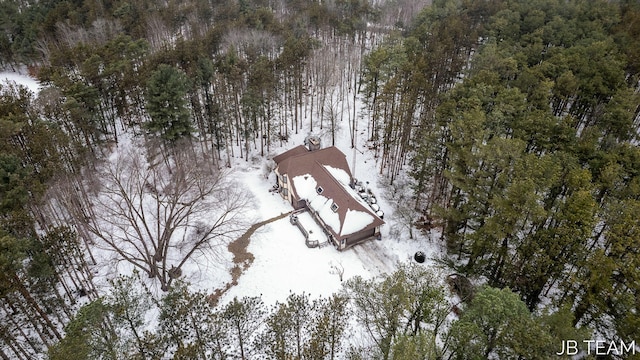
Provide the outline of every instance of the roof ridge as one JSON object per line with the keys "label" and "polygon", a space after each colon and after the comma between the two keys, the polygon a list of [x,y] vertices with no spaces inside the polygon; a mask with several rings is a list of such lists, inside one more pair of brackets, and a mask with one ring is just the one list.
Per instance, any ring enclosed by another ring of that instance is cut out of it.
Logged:
{"label": "roof ridge", "polygon": [[[278,163],[278,168],[291,177],[292,184],[291,190],[297,199],[306,199],[308,207],[318,212],[318,216],[326,223],[328,229],[337,239],[344,238],[356,232],[368,230],[385,223],[353,187],[355,179],[346,160],[346,156],[336,145],[312,151],[301,151],[304,147],[300,145],[297,152],[289,150],[285,159]],[[373,220],[360,229],[354,230],[355,225],[362,222],[362,215]],[[314,190],[303,184],[307,184],[307,175],[313,177],[315,184]],[[320,193],[325,200],[321,206],[313,201]],[[305,176],[300,184],[296,184],[296,178]],[[335,225],[335,229],[326,222],[328,218]],[[338,206],[334,209],[329,207],[334,203]],[[322,187],[324,191],[318,192],[318,187]]]}
{"label": "roof ridge", "polygon": [[[373,217],[375,222],[375,218],[379,219],[379,217],[369,206],[364,204],[354,197],[360,195],[356,194],[351,194],[344,186],[351,186],[351,184],[343,184],[337,179],[333,175],[326,167],[326,165],[322,164],[317,160],[315,160],[315,164],[320,166],[323,172],[330,176],[329,177],[346,197],[348,203],[350,203],[353,199],[353,203],[358,205],[355,208],[349,207],[341,214],[338,216],[342,215],[340,223],[341,224],[341,228],[338,234],[342,235],[342,231],[345,225],[346,215],[348,210],[357,211],[362,211],[362,210]],[[348,173],[351,183],[353,180],[353,176]],[[331,199],[334,203],[335,203],[335,199]]]}

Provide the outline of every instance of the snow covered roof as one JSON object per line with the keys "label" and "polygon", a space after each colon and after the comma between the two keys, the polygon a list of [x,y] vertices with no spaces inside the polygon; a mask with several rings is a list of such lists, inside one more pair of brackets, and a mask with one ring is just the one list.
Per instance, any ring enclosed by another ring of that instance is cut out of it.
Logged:
{"label": "snow covered roof", "polygon": [[[353,179],[344,154],[334,146],[310,152],[300,145],[274,158],[278,166],[278,173],[290,177],[292,186],[292,195],[297,199],[304,199],[308,207],[318,214],[326,226],[328,231],[338,240],[359,232],[372,229],[384,223],[350,185]],[[302,148],[303,152],[298,149]]]}

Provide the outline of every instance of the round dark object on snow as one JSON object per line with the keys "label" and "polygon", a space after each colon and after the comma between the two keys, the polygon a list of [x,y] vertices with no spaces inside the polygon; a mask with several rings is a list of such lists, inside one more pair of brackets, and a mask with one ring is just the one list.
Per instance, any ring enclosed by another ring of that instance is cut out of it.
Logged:
{"label": "round dark object on snow", "polygon": [[415,253],[414,258],[418,263],[424,263],[426,259],[426,258],[425,254],[421,251],[419,251]]}

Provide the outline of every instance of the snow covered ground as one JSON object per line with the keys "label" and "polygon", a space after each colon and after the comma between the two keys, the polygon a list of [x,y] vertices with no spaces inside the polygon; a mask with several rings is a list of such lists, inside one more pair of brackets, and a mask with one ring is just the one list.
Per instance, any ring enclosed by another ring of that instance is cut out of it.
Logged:
{"label": "snow covered ground", "polygon": [[[427,254],[427,258],[438,257],[441,251],[437,241],[437,233],[430,236],[414,230],[414,239],[409,239],[407,226],[397,226],[398,219],[394,214],[393,195],[391,200],[383,195],[388,187],[388,180],[379,175],[379,167],[372,154],[368,151],[364,132],[360,131],[357,137],[357,151],[351,148],[347,116],[338,126],[336,146],[345,153],[351,166],[354,177],[366,184],[377,197],[379,206],[385,214],[381,240],[373,240],[341,252],[330,245],[319,248],[307,248],[303,234],[286,217],[259,228],[252,236],[247,250],[254,255],[255,260],[242,274],[235,285],[223,294],[220,303],[224,304],[236,297],[261,295],[266,304],[284,301],[290,293],[307,293],[313,297],[329,295],[341,289],[341,281],[359,275],[366,278],[393,271],[398,262],[411,261],[415,252],[422,251]],[[311,133],[308,129],[301,129],[298,134],[292,134],[285,146],[272,148],[270,155],[265,158],[256,156],[248,162],[241,158],[235,158],[232,165],[232,180],[244,187],[253,199],[254,205],[247,217],[259,222],[292,211],[291,206],[277,194],[269,191],[275,183],[275,174],[266,172],[271,157],[303,143],[305,137]],[[200,257],[184,266],[183,278],[195,288],[212,293],[217,289],[222,289],[232,279],[228,271],[233,267],[232,254],[226,253],[214,258]],[[100,287],[106,290],[106,279],[132,271],[131,267],[116,261],[108,254],[103,254],[105,261],[97,271],[103,279],[96,279]],[[25,72],[6,72],[0,72],[0,83],[13,82],[24,85],[36,94],[42,86]],[[357,126],[361,129],[366,128],[365,114],[361,112],[362,104],[357,102],[358,117],[362,123]],[[320,133],[319,129],[315,129],[314,135],[320,135],[324,144],[330,144],[329,132]],[[121,141],[117,151],[125,151],[124,147],[132,147],[135,142]],[[429,259],[424,266],[435,266]],[[124,141],[128,136],[120,136]]]}
{"label": "snow covered ground", "polygon": [[[308,248],[301,232],[285,218],[264,226],[252,236],[248,250],[256,257],[253,263],[238,280],[238,284],[227,291],[220,301],[224,304],[236,297],[261,295],[266,304],[284,301],[290,293],[307,293],[313,297],[329,295],[341,289],[339,272],[343,271],[343,280],[359,275],[365,278],[370,278],[382,273],[392,272],[398,262],[411,261],[417,251],[425,252],[428,258],[438,257],[440,252],[435,231],[431,237],[414,230],[414,239],[409,239],[408,230],[390,231],[397,220],[394,214],[394,204],[382,196],[389,181],[378,175],[379,169],[372,154],[367,151],[356,154],[356,172],[354,176],[364,183],[369,182],[368,187],[377,195],[379,204],[385,215],[381,240],[372,240],[341,252],[330,245],[320,248]],[[292,210],[291,206],[277,194],[269,191],[275,181],[275,175],[271,172],[266,179],[264,169],[269,159],[257,158],[250,163],[238,158],[233,166],[237,169],[235,176],[255,198],[255,217],[264,220]],[[336,146],[347,155],[347,159],[352,159],[354,150],[350,148],[349,134],[347,124],[342,124]],[[273,149],[271,156],[276,155],[301,144],[309,132],[302,131],[292,137],[284,147]],[[357,149],[366,149],[365,141],[359,141]],[[424,266],[434,266],[433,262],[428,260]],[[193,284],[197,287],[207,288],[205,284]],[[323,143],[330,143],[329,139],[323,139]],[[364,138],[363,134],[357,139]]]}
{"label": "snow covered ground", "polygon": [[[341,272],[343,281],[355,276],[370,278],[380,274],[392,272],[398,262],[411,261],[418,250],[427,254],[427,258],[440,256],[436,232],[428,236],[414,229],[414,239],[409,239],[407,226],[398,226],[393,201],[397,196],[383,196],[389,191],[388,180],[379,175],[379,165],[368,150],[354,152],[350,145],[347,117],[341,125],[335,145],[345,154],[353,170],[352,162],[355,156],[356,171],[353,175],[377,196],[378,204],[385,214],[381,240],[372,240],[341,252],[330,245],[319,248],[307,248],[302,232],[285,217],[261,227],[251,236],[247,251],[254,255],[254,260],[237,280],[237,284],[225,291],[218,303],[224,305],[235,297],[260,296],[267,305],[285,301],[290,293],[306,293],[312,297],[327,296],[341,289]],[[275,174],[265,170],[272,168],[272,157],[303,143],[310,131],[302,130],[291,137],[282,147],[273,147],[269,156],[263,158],[255,156],[247,161],[240,157],[232,159],[231,181],[244,188],[254,205],[246,216],[256,223],[293,211],[291,205],[276,193],[269,191],[276,182]],[[187,263],[183,268],[183,280],[189,282],[193,288],[211,293],[225,289],[231,281],[230,270],[234,266],[232,253],[226,252],[215,257],[200,256]],[[107,278],[129,272],[131,267],[121,262],[116,269],[109,265],[99,272]],[[358,138],[358,149],[367,149],[365,136],[362,132]],[[121,141],[117,151],[125,151],[135,142]],[[322,140],[324,144],[329,144],[330,140],[327,135]],[[147,279],[149,287],[154,288],[153,279]],[[423,266],[435,266],[429,259]],[[114,263],[112,259],[104,263]]]}
{"label": "snow covered ground", "polygon": [[15,83],[23,85],[27,87],[31,91],[36,94],[37,94],[41,87],[40,83],[35,79],[31,77],[27,74],[26,69],[21,69],[17,72],[7,71],[0,71],[0,84]]}

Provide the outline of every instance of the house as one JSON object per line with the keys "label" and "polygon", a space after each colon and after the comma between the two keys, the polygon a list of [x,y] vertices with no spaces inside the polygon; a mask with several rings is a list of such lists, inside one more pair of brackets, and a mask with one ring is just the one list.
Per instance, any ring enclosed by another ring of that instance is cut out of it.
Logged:
{"label": "house", "polygon": [[276,162],[275,172],[277,179],[276,187],[281,196],[289,202],[295,209],[303,209],[309,212],[317,223],[322,227],[329,241],[342,250],[372,238],[380,238],[380,227],[385,223],[371,206],[355,188],[354,180],[348,166],[345,154],[334,146],[312,151],[303,146],[298,146],[272,158]]}

